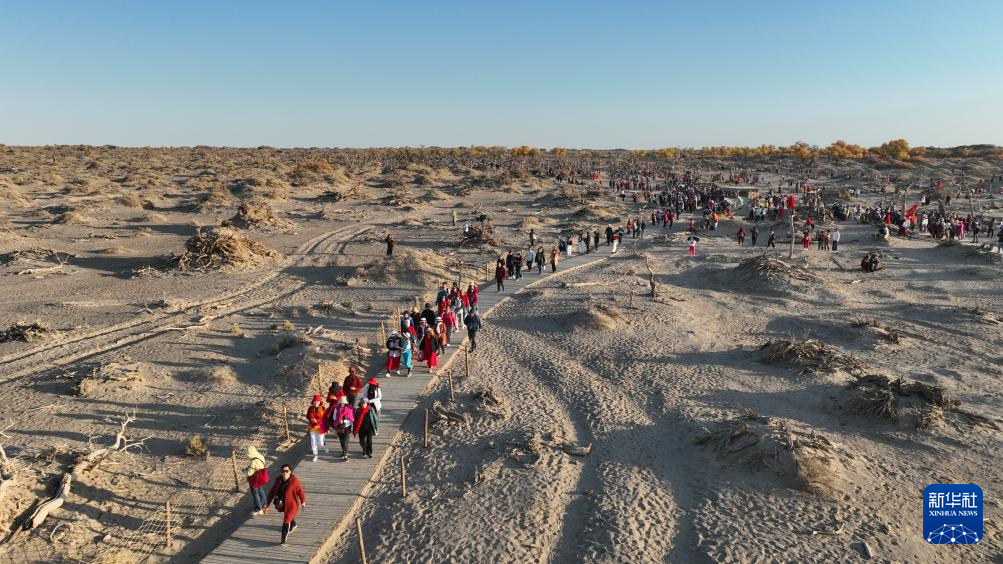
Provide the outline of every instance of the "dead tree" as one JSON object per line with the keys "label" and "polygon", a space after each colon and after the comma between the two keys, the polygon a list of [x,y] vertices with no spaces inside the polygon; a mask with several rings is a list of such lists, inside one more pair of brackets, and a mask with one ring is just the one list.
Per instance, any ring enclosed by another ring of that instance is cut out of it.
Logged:
{"label": "dead tree", "polygon": [[653,269],[651,268],[648,255],[644,254],[643,253],[642,257],[649,275],[650,297],[655,299],[657,296],[657,283],[656,285]]}

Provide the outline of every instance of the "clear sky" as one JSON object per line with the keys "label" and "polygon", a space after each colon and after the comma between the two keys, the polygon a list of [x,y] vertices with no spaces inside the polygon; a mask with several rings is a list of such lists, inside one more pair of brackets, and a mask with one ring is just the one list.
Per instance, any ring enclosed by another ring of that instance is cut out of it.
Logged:
{"label": "clear sky", "polygon": [[465,1],[461,2],[327,1],[100,1],[0,0],[0,144],[57,144],[291,146],[359,147],[386,146],[528,145],[541,147],[642,148],[673,146],[787,144],[801,140],[822,146],[840,138],[867,146],[903,136],[914,145],[1003,144],[1003,1],[782,1]]}

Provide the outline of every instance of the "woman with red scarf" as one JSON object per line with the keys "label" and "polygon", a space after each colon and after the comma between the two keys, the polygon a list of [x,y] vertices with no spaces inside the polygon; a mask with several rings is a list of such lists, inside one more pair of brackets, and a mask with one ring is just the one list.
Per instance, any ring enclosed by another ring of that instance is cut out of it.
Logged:
{"label": "woman with red scarf", "polygon": [[424,360],[429,368],[429,372],[433,373],[434,369],[437,365],[437,354],[439,346],[438,337],[433,329],[430,326],[425,332],[422,338],[420,345]]}

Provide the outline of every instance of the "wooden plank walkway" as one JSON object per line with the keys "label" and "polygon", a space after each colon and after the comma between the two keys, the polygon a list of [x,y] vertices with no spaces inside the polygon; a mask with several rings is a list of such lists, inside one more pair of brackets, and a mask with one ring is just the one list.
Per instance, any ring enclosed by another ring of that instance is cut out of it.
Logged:
{"label": "wooden plank walkway", "polygon": [[[296,448],[281,454],[269,471],[272,479],[278,476],[281,464],[289,463],[300,480],[307,496],[307,504],[297,515],[297,530],[289,536],[286,546],[280,546],[281,514],[271,510],[266,516],[250,517],[216,548],[204,558],[203,562],[211,564],[226,564],[238,562],[283,563],[309,562],[323,547],[339,524],[347,517],[385,457],[387,450],[433,377],[421,363],[415,362],[411,377],[383,377],[384,358],[376,358],[366,375],[376,374],[380,379],[383,395],[379,434],[374,438],[373,459],[362,458],[357,440],[351,441],[348,461],[339,460],[340,447],[336,434],[328,436],[329,454],[322,452],[314,463],[305,438]],[[496,304],[527,286],[551,276],[549,264],[545,264],[542,276],[534,271],[524,274],[521,280],[506,279],[504,292],[496,293],[494,281],[480,285],[479,312],[485,318]],[[603,245],[598,252],[569,258],[564,256],[558,264],[558,274],[610,256],[610,247]],[[462,329],[459,333],[463,340],[448,348],[445,355],[441,355],[437,374],[447,368],[456,357],[461,362],[466,333]],[[249,495],[241,500],[239,510],[251,513],[250,499]],[[490,318],[484,321],[488,339],[490,334]],[[269,453],[271,459],[277,453]]]}

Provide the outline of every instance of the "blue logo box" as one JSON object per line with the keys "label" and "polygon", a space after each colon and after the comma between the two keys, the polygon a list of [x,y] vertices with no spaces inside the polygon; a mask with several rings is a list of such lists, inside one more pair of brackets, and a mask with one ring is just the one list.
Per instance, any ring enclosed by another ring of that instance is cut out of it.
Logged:
{"label": "blue logo box", "polygon": [[976,484],[931,484],[925,488],[923,495],[923,528],[925,540],[931,544],[974,544],[981,541],[984,533],[983,520],[983,490]]}

